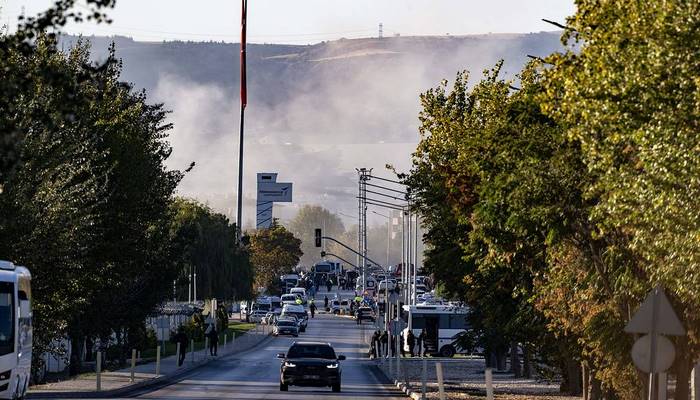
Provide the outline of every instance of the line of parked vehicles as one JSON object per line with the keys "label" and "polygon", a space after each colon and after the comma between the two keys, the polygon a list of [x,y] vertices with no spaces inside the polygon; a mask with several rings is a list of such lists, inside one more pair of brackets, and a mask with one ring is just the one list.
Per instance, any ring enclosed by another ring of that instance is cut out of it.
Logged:
{"label": "line of parked vehicles", "polygon": [[305,332],[308,325],[308,321],[309,317],[307,309],[309,302],[305,288],[299,287],[289,288],[289,292],[280,296],[262,296],[256,299],[251,305],[250,316],[246,304],[241,304],[241,318],[243,319],[247,317],[250,322],[259,323],[272,326],[272,333],[274,336],[285,335],[290,335],[296,337],[301,333]]}

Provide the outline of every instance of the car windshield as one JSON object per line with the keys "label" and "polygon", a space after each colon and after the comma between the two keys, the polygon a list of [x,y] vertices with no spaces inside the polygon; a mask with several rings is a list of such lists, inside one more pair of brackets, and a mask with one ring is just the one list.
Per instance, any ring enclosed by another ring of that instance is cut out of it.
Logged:
{"label": "car windshield", "polygon": [[14,349],[14,284],[10,282],[0,282],[0,355],[4,355],[12,353]]}
{"label": "car windshield", "polygon": [[335,353],[332,347],[325,345],[304,345],[298,344],[292,346],[289,350],[287,357],[290,358],[313,358],[332,359],[336,359]]}
{"label": "car windshield", "polygon": [[292,321],[278,321],[277,325],[280,326],[295,326],[295,323]]}

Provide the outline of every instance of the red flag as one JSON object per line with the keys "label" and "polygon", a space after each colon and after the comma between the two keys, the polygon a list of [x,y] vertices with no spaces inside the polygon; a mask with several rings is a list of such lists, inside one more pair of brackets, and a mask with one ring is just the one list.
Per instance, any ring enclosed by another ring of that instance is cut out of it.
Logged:
{"label": "red flag", "polygon": [[242,0],[241,39],[241,63],[240,68],[241,72],[241,80],[240,84],[241,96],[241,105],[244,109],[247,104],[247,90],[246,67],[246,34],[247,12],[247,0]]}

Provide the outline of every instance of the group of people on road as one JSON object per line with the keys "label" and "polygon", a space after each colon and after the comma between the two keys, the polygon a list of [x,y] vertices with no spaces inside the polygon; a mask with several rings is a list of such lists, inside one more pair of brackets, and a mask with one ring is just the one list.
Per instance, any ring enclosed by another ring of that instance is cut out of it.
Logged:
{"label": "group of people on road", "polygon": [[372,337],[370,347],[370,356],[375,358],[388,357],[396,357],[396,340],[398,339],[399,343],[401,357],[406,357],[406,350],[403,344],[407,345],[410,357],[423,356],[423,350],[425,347],[425,341],[427,337],[425,329],[423,329],[418,337],[415,336],[412,330],[409,329],[404,342],[403,331],[398,336],[398,338],[394,335],[390,335],[387,331],[380,332],[379,329],[375,331]]}
{"label": "group of people on road", "polygon": [[[189,343],[189,337],[185,331],[184,327],[180,326],[177,333],[171,338],[172,343],[179,344],[178,366],[182,366],[186,357]],[[218,351],[219,333],[214,324],[209,324],[204,334],[206,338],[208,338],[210,356],[217,357]]]}

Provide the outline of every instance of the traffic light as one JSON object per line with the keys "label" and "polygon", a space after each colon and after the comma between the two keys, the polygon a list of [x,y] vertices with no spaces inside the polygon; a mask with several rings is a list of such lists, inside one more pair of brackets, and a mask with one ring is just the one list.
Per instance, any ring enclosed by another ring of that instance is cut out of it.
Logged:
{"label": "traffic light", "polygon": [[315,247],[322,247],[322,231],[320,228],[316,228],[315,231]]}
{"label": "traffic light", "polygon": [[321,251],[321,253],[320,253],[322,258],[325,258],[326,257],[326,253],[325,251]]}

